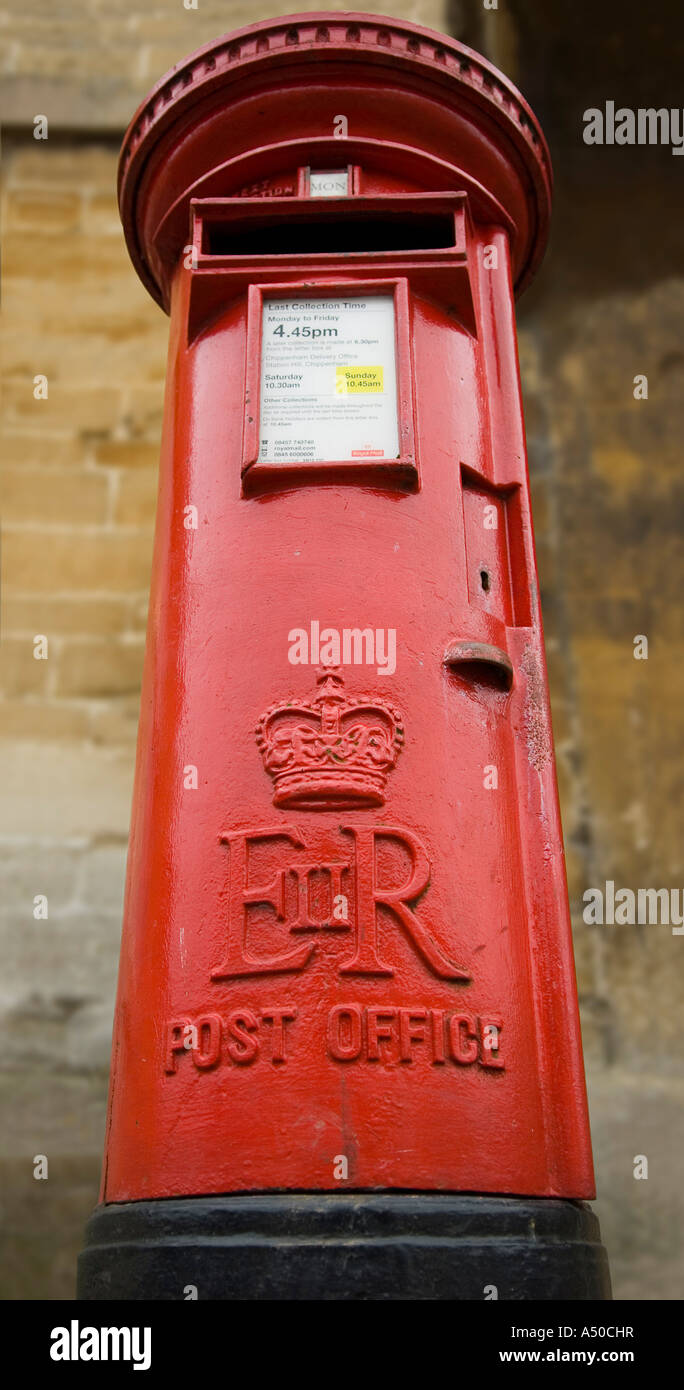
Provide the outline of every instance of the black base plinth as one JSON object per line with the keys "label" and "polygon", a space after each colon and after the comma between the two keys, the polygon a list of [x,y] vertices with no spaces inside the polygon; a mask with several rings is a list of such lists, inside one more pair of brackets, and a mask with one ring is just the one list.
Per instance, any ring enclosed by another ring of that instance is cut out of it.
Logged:
{"label": "black base plinth", "polygon": [[78,1297],[83,1300],[183,1300],[194,1295],[203,1300],[486,1300],[605,1300],[611,1297],[607,1260],[595,1215],[585,1203],[568,1200],[393,1192],[335,1194],[278,1193],[169,1199],[100,1206],[91,1217],[79,1263]]}

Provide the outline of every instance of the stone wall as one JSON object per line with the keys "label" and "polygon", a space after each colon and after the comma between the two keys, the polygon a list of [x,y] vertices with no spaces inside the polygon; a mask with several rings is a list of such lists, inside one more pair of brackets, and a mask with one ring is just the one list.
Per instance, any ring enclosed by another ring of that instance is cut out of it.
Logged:
{"label": "stone wall", "polygon": [[[167,321],[141,288],[124,249],[114,194],[118,143],[124,126],[147,88],[177,59],[220,32],[255,19],[251,5],[200,0],[196,12],[174,0],[136,11],[121,0],[24,4],[0,10],[5,123],[3,195],[4,544],[1,868],[2,1032],[0,1159],[8,1256],[2,1297],[69,1297],[84,1219],[97,1194],[153,526]],[[646,19],[627,1],[597,17],[584,0],[572,8],[525,0],[485,13],[476,0],[448,6],[425,0],[381,9],[449,30],[484,50],[521,84],[550,135],[558,183],[553,241],[547,264],[520,307],[520,337],[536,526],[599,1190],[598,1206],[619,1297],[682,1297],[681,1205],[676,1164],[682,1120],[681,939],[664,926],[591,927],[583,921],[583,893],[592,886],[683,888],[682,841],[684,646],[681,470],[684,280],[679,249],[681,166],[668,150],[592,150],[581,142],[582,110],[614,96],[629,106],[678,104],[643,73],[666,75],[680,63],[674,0]],[[48,1183],[33,1180],[34,1155],[49,1156]],[[634,1181],[633,1158],[648,1155],[649,1181]],[[48,115],[49,140],[32,139],[33,118]],[[635,635],[649,637],[649,660],[634,660]],[[636,374],[648,375],[648,400],[633,398]],[[47,897],[48,920],[34,915],[37,894]],[[35,399],[34,382],[47,376],[48,399]],[[47,637],[47,660],[33,656],[39,636]],[[295,8],[285,3],[258,11],[262,18]]]}

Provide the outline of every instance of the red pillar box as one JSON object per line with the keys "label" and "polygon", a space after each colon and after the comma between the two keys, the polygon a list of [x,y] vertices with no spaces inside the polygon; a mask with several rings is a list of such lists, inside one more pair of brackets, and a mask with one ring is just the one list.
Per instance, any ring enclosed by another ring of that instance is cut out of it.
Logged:
{"label": "red pillar box", "polygon": [[179,1297],[193,1283],[202,1298],[481,1298],[492,1284],[501,1298],[604,1297],[608,1279],[594,1216],[582,1203],[594,1190],[524,445],[513,304],[543,256],[552,179],[544,136],[522,97],[488,62],[443,35],[382,17],[321,12],[265,22],[219,39],[174,68],[140,107],[123,143],[119,203],[136,271],[172,320],[159,500],[102,1193],[80,1269],[82,1297]]}

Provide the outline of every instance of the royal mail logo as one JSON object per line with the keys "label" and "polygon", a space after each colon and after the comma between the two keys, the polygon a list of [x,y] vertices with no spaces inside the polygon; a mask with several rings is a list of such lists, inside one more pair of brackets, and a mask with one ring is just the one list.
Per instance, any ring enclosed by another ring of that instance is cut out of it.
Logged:
{"label": "royal mail logo", "polygon": [[470,977],[442,947],[421,901],[431,878],[431,864],[425,847],[414,831],[391,825],[340,825],[335,832],[286,824],[266,828],[224,832],[221,839],[229,855],[228,944],[225,959],[210,972],[215,981],[303,971],[313,962],[320,932],[340,932],[339,974],[343,977],[389,977],[394,976],[392,935],[397,933],[434,976],[446,981],[469,981]]}
{"label": "royal mail logo", "polygon": [[337,669],[323,666],[318,673],[319,692],[310,700],[286,700],[273,705],[262,717],[255,731],[265,768],[274,781],[274,805],[278,807],[296,807],[301,810],[341,810],[383,805],[387,776],[395,765],[404,743],[404,728],[400,713],[383,700],[374,700],[367,696],[351,697],[343,689],[343,678]]}
{"label": "royal mail logo", "polygon": [[[319,932],[340,933],[339,972],[341,976],[393,977],[391,925],[434,976],[447,981],[469,981],[469,977],[439,942],[422,902],[431,878],[431,862],[424,844],[413,831],[391,824],[323,826],[318,822],[304,828],[288,824],[225,832],[219,837],[228,850],[228,947],[225,959],[210,972],[214,981],[304,971],[317,954]],[[383,805],[386,781],[404,745],[402,715],[382,699],[349,696],[338,667],[325,665],[318,670],[318,692],[310,701],[290,699],[272,705],[261,718],[255,730],[265,769],[274,782],[273,804],[305,811],[339,811]]]}

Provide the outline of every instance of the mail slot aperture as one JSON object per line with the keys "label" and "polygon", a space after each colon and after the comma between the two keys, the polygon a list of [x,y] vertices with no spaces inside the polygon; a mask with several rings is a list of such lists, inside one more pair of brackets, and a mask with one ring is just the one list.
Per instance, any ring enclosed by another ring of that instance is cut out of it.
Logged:
{"label": "mail slot aperture", "polygon": [[210,256],[304,255],[334,253],[368,253],[455,248],[455,230],[453,216],[419,213],[415,215],[343,212],[339,208],[331,215],[301,215],[287,219],[274,216],[266,222],[247,217],[233,223],[210,222],[205,229],[205,252]]}

